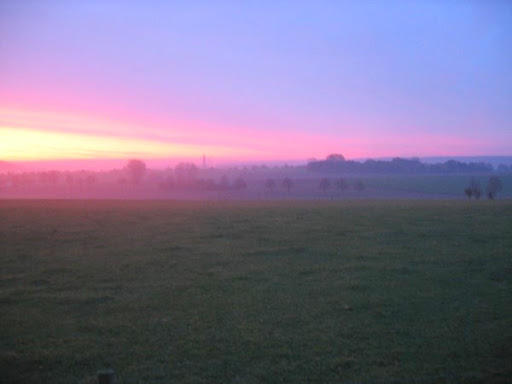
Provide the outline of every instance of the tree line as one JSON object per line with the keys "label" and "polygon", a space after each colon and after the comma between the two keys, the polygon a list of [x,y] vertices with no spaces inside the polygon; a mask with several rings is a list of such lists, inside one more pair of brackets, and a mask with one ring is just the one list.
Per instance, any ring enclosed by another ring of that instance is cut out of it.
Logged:
{"label": "tree line", "polygon": [[[375,173],[380,174],[407,173],[411,174],[432,173],[473,173],[492,172],[493,168],[491,164],[480,162],[474,162],[466,163],[454,160],[449,160],[442,163],[427,164],[422,162],[416,158],[408,159],[397,157],[389,161],[369,159],[363,162],[359,162],[351,160],[347,160],[340,154],[331,154],[324,160],[309,160],[307,166],[307,170],[314,172],[337,173]],[[503,171],[507,166],[502,164],[499,169]]]}
{"label": "tree line", "polygon": [[[307,177],[303,166],[298,173],[296,167],[289,167],[257,169],[245,169],[240,170],[236,168],[226,170],[220,169],[199,169],[194,163],[182,162],[174,167],[163,170],[156,170],[148,169],[145,162],[139,159],[128,160],[123,168],[114,170],[97,172],[84,170],[76,171],[48,171],[0,174],[0,191],[19,190],[26,191],[41,186],[46,190],[55,190],[61,187],[66,193],[81,192],[89,190],[98,190],[102,188],[115,185],[132,184],[138,191],[149,188],[158,188],[163,191],[183,190],[198,191],[240,191],[248,189],[259,191],[263,189],[270,193],[277,191],[284,191],[289,194],[294,189],[311,192],[316,182],[316,188],[325,194],[331,191],[342,193],[349,189],[355,192],[360,192],[366,189],[365,184],[359,179],[344,175],[326,177],[322,175],[317,178]],[[466,187],[459,186],[459,191],[463,191],[467,198],[478,200],[484,197],[494,199],[503,190],[504,184],[495,171],[489,178],[484,188],[481,184],[482,175],[473,177]],[[347,163],[341,155],[334,154],[327,157],[326,162],[339,163]],[[405,163],[415,163],[406,159]],[[250,187],[244,177],[248,177]],[[144,188],[136,187],[144,184]]]}

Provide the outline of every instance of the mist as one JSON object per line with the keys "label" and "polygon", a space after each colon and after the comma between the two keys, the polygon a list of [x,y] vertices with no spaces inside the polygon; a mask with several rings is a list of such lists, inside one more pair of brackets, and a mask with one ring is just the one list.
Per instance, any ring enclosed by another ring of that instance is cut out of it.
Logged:
{"label": "mist", "polygon": [[63,162],[59,162],[60,168],[52,168],[53,162],[41,162],[34,165],[2,162],[0,170],[0,198],[9,199],[158,199],[193,200],[288,200],[389,199],[462,199],[466,197],[465,189],[476,182],[485,188],[492,176],[499,177],[502,187],[496,197],[512,198],[512,158],[496,158],[502,162],[495,166],[490,163],[479,161],[465,162],[452,159],[441,162],[423,162],[416,158],[410,159],[395,158],[390,160],[346,160],[341,154],[331,154],[324,160],[311,159],[306,163],[286,164],[249,164],[227,165],[214,167],[204,158],[201,164],[174,159],[174,167],[171,162],[139,160],[83,161],[68,162],[69,168],[62,168]]}

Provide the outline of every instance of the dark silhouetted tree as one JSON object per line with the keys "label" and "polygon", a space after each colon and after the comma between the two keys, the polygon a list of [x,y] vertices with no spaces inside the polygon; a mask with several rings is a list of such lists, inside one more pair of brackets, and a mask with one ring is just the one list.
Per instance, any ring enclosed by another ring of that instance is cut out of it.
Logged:
{"label": "dark silhouetted tree", "polygon": [[327,178],[323,178],[320,180],[319,187],[324,193],[328,191],[327,190],[331,188],[331,183],[329,179]]}
{"label": "dark silhouetted tree", "polygon": [[75,180],[73,175],[71,174],[67,174],[65,180],[67,184],[71,186],[72,185],[75,183]]}
{"label": "dark silhouetted tree", "polygon": [[360,180],[356,180],[354,183],[354,189],[358,192],[364,191],[365,187],[364,183]]}
{"label": "dark silhouetted tree", "polygon": [[478,188],[473,190],[473,195],[477,201],[478,200],[479,200],[482,194],[482,192],[481,188]]}
{"label": "dark silhouetted tree", "polygon": [[226,175],[222,175],[219,181],[219,189],[221,190],[225,190],[229,189],[229,185],[230,185],[228,177]]}
{"label": "dark silhouetted tree", "polygon": [[175,187],[175,181],[173,176],[172,175],[168,175],[163,178],[163,179],[159,184],[159,188],[163,190],[170,190]]}
{"label": "dark silhouetted tree", "polygon": [[339,178],[335,183],[336,188],[341,192],[342,192],[349,188],[349,184],[343,178]]}
{"label": "dark silhouetted tree", "polygon": [[57,184],[62,174],[58,171],[47,171],[45,172],[41,172],[39,175],[40,182],[46,184]]}
{"label": "dark silhouetted tree", "polygon": [[495,176],[491,176],[488,181],[487,188],[488,199],[493,199],[496,197],[497,193],[501,191],[503,189],[503,185],[501,180],[499,177]]}
{"label": "dark silhouetted tree", "polygon": [[290,193],[291,188],[293,188],[294,184],[292,180],[289,178],[287,177],[283,179],[282,184],[283,188],[286,189],[287,193]]}
{"label": "dark silhouetted tree", "polygon": [[472,196],[473,197],[478,200],[481,197],[482,191],[479,181],[475,179],[471,179],[469,185],[464,191],[465,194],[470,200]]}
{"label": "dark silhouetted tree", "polygon": [[203,185],[203,189],[210,190],[215,190],[217,186],[216,185],[215,181],[213,179],[209,178],[209,179],[204,180]]}
{"label": "dark silhouetted tree", "polygon": [[233,186],[233,188],[237,190],[247,189],[247,184],[243,178],[239,177],[234,181]]}
{"label": "dark silhouetted tree", "polygon": [[136,159],[132,159],[128,161],[126,168],[130,174],[131,180],[134,185],[139,185],[144,176],[146,171],[146,165],[142,160]]}
{"label": "dark silhouetted tree", "polygon": [[335,153],[327,156],[326,159],[327,161],[336,162],[341,162],[345,161],[344,155]]}
{"label": "dark silhouetted tree", "polygon": [[198,171],[198,169],[196,165],[192,163],[182,162],[177,165],[174,170],[175,180],[178,185],[182,187],[188,187],[192,186],[195,182]]}
{"label": "dark silhouetted tree", "polygon": [[276,183],[274,179],[273,179],[270,178],[265,181],[265,186],[268,190],[273,191],[276,187]]}
{"label": "dark silhouetted tree", "polygon": [[89,173],[85,178],[85,183],[88,185],[92,185],[96,183],[96,175],[93,173]]}

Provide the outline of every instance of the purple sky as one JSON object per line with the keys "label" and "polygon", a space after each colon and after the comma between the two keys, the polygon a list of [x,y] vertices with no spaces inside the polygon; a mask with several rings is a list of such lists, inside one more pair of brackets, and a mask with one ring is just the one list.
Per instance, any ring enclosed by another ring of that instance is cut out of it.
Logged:
{"label": "purple sky", "polygon": [[[512,2],[502,1],[240,1],[4,1],[0,3],[0,123],[0,158],[11,160],[60,158],[197,157],[205,153],[213,157],[238,160],[305,159],[338,152],[350,157],[461,155],[512,155]],[[45,140],[56,142],[57,137],[63,144],[50,147]],[[83,136],[96,137],[89,143]]]}

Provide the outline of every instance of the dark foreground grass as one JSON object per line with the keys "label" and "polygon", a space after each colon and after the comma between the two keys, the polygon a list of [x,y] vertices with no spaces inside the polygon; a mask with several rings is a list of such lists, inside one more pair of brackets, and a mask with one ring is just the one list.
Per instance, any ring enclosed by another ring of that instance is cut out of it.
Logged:
{"label": "dark foreground grass", "polygon": [[125,383],[451,383],[509,382],[512,372],[512,201],[478,202],[388,202],[200,203],[93,201],[0,201],[0,383],[79,383],[102,368],[113,367]]}

